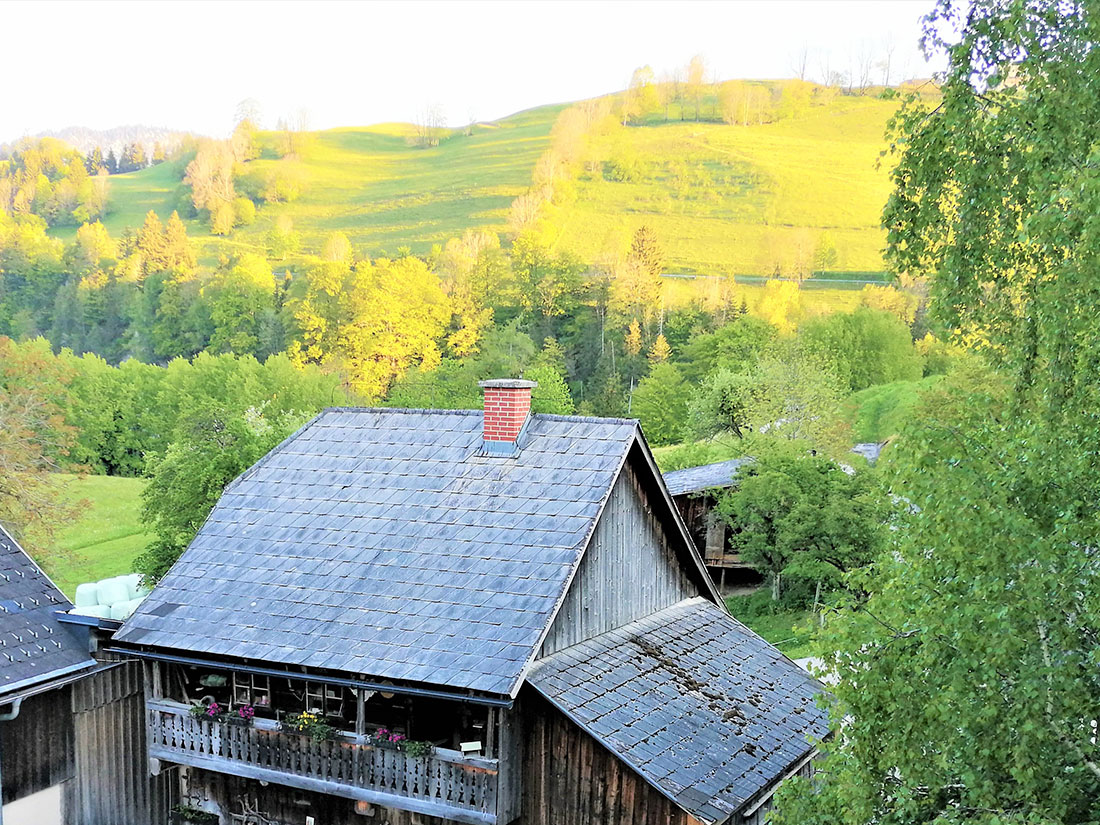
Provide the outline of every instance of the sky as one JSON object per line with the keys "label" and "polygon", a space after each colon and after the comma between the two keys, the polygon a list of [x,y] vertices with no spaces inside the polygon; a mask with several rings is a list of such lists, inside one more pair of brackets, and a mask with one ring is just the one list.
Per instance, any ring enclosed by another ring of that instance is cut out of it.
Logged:
{"label": "sky", "polygon": [[305,114],[310,129],[413,120],[429,105],[441,105],[451,126],[498,117],[543,104],[583,99],[626,87],[634,68],[649,64],[658,75],[702,54],[717,79],[792,77],[795,55],[808,48],[809,79],[818,79],[824,66],[845,71],[864,51],[881,58],[892,45],[893,80],[930,74],[919,52],[920,19],[933,0],[771,0],[767,2],[667,2],[582,0],[465,2],[329,2],[192,0],[188,2],[93,2],[6,2],[5,61],[10,76],[0,100],[0,141],[73,125],[95,128],[140,124],[221,136],[230,131],[239,102],[247,97],[259,102],[262,124],[272,127],[280,117]]}

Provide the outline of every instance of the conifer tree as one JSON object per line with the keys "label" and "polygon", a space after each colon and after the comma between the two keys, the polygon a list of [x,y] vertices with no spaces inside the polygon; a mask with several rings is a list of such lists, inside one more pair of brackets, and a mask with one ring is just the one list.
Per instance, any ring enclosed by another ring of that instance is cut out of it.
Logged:
{"label": "conifer tree", "polygon": [[195,256],[186,233],[186,229],[179,216],[177,211],[173,211],[164,229],[166,261],[169,267],[179,272],[193,270],[196,264]]}
{"label": "conifer tree", "polygon": [[641,352],[642,344],[642,338],[640,324],[636,318],[631,321],[625,338],[624,345],[627,355],[632,356],[637,356]]}
{"label": "conifer tree", "polygon": [[671,354],[671,348],[663,333],[659,333],[657,337],[649,351],[648,356],[651,363],[656,364],[668,361]]}

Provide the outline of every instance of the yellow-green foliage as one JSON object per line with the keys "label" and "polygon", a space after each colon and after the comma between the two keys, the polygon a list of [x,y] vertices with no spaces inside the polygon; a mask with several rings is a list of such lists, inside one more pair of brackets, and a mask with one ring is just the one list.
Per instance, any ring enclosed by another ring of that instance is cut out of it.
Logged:
{"label": "yellow-green foliage", "polygon": [[[777,261],[785,271],[795,268],[799,256],[811,259],[825,232],[837,253],[830,271],[878,272],[883,269],[881,250],[885,240],[878,218],[891,188],[886,169],[876,168],[888,119],[898,106],[894,100],[838,95],[826,104],[812,106],[798,116],[768,124],[744,126],[702,122],[676,122],[605,130],[592,140],[591,153],[596,159],[547,211],[544,229],[553,242],[589,260],[621,252],[639,225],[649,225],[665,248],[667,269],[676,272],[771,274]],[[635,170],[633,181],[608,180],[600,166],[625,159]]]}

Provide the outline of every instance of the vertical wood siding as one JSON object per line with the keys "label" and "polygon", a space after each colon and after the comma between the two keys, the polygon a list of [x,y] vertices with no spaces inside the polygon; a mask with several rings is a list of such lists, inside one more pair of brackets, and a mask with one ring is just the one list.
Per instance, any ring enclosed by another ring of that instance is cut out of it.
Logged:
{"label": "vertical wood siding", "polygon": [[666,532],[654,513],[629,462],[617,480],[581,565],[543,646],[541,655],[547,655],[623,625],[701,593],[699,589],[689,578],[671,546]]}
{"label": "vertical wood siding", "polygon": [[0,773],[3,783],[2,802],[7,803],[67,780],[73,776],[73,726],[70,704],[71,688],[67,686],[24,699],[18,717],[13,720],[0,723]]}
{"label": "vertical wood siding", "polygon": [[498,825],[507,825],[519,817],[522,811],[523,781],[523,711],[521,703],[518,699],[512,708],[500,711],[498,799]]}
{"label": "vertical wood siding", "polygon": [[[738,820],[738,825],[765,825],[768,813],[775,807],[773,794],[779,788],[776,786],[770,790],[770,794],[765,802],[753,812],[751,816],[744,817]],[[793,775],[807,779],[811,779],[815,776],[816,759],[811,759]]]}
{"label": "vertical wood siding", "polygon": [[173,802],[177,778],[172,770],[151,778],[147,756],[142,668],[139,663],[130,662],[98,673],[73,685],[72,708],[75,731],[75,778],[66,787],[67,822],[73,825],[162,825]]}
{"label": "vertical wood siding", "polygon": [[524,695],[526,719],[525,734],[523,825],[699,825],[697,821],[642,779],[610,752],[562,715],[540,696],[528,690]]}

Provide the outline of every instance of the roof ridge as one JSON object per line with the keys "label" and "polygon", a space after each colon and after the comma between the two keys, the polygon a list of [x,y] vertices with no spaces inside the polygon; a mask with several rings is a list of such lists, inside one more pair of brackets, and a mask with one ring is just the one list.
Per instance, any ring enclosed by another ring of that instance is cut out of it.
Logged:
{"label": "roof ridge", "polygon": [[[482,410],[478,408],[461,408],[457,409],[443,408],[419,408],[397,407],[361,406],[330,406],[323,408],[322,413],[335,412],[364,413],[432,414],[467,415],[482,415]],[[550,421],[560,421],[580,423],[602,423],[638,425],[638,419],[629,418],[573,415],[543,413],[532,413],[532,418]]]}
{"label": "roof ridge", "polygon": [[467,415],[481,414],[481,409],[453,409],[431,408],[386,407],[370,406],[330,406],[322,409],[322,413],[334,412],[419,414],[431,413],[444,414]]}
{"label": "roof ridge", "polygon": [[545,420],[591,423],[609,423],[637,425],[639,423],[638,419],[632,418],[606,417],[574,415],[536,413],[532,416]]}

